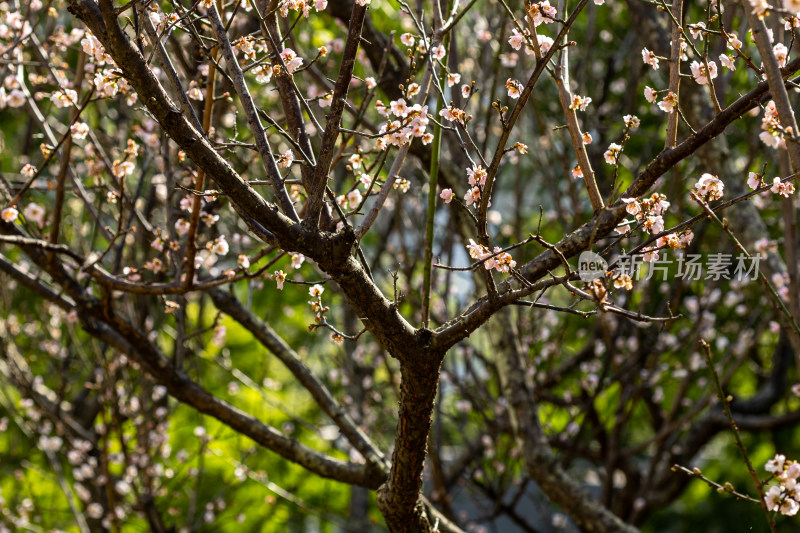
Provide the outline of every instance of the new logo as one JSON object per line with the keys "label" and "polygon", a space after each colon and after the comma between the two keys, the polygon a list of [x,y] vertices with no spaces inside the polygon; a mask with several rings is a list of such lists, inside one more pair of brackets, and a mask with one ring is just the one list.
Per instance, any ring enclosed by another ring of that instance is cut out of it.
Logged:
{"label": "new logo", "polygon": [[608,267],[607,261],[599,255],[590,251],[584,251],[579,255],[578,264],[578,273],[581,280],[585,282],[590,282],[601,277],[603,277]]}

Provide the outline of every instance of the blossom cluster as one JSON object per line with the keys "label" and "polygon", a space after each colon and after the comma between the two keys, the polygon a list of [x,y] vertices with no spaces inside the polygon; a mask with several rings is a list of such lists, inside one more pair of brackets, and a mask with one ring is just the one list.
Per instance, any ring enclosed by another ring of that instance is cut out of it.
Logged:
{"label": "blossom cluster", "polygon": [[626,205],[626,212],[636,217],[637,221],[644,222],[647,229],[652,233],[657,233],[663,230],[663,221],[662,216],[670,206],[670,202],[666,201],[666,195],[658,193],[653,193],[651,197],[638,200],[634,198],[623,198],[622,200]]}
{"label": "blossom cluster", "polygon": [[706,201],[712,201],[720,199],[723,196],[724,184],[718,177],[708,173],[704,173],[695,185],[695,189],[697,196]]}
{"label": "blossom cluster", "polygon": [[[87,71],[94,73],[93,82],[98,95],[104,98],[112,98],[120,94],[127,96],[127,102],[130,106],[135,102],[137,97],[135,93],[116,67],[115,63],[98,39],[88,29],[80,43],[83,50],[94,62],[87,65]],[[77,94],[69,94],[66,89],[61,91],[65,94],[56,96],[55,94],[51,98],[57,106],[64,107],[77,104]]]}
{"label": "blossom cluster", "polygon": [[[468,181],[470,187],[464,197],[467,206],[473,205],[477,208],[480,204],[482,194],[486,181],[488,175],[486,169],[481,165],[474,165],[466,170]],[[439,193],[445,204],[450,203],[454,196],[452,189],[448,188]],[[489,201],[487,206],[491,206],[491,201]],[[523,148],[516,148],[521,151]]]}
{"label": "blossom cluster", "polygon": [[[790,182],[785,182],[779,177],[775,177],[770,188],[770,192],[774,194],[781,195],[787,198],[795,192],[795,186]],[[753,190],[755,190],[764,185],[761,174],[753,172],[749,172],[747,182],[749,187]]]}
{"label": "blossom cluster", "polygon": [[[694,60],[690,65],[690,71],[695,82],[701,85],[710,84],[713,79],[717,78],[719,73],[717,63],[704,57],[702,61]],[[659,109],[666,113],[671,113],[675,111],[678,105],[678,97],[674,92],[665,90],[659,91],[646,85],[644,92],[646,101],[653,104],[657,103],[659,93],[667,93],[658,104]],[[708,31],[705,22],[689,23],[685,27],[688,33],[680,37],[680,60],[685,62],[689,59],[687,53],[689,46],[687,42],[689,36],[694,40],[703,40]],[[643,63],[651,66],[654,70],[658,70],[660,66],[659,61],[668,59],[657,55],[647,48],[643,48],[641,54]],[[727,48],[738,54],[738,50],[742,47],[742,43],[733,32],[724,33]],[[721,66],[732,71],[736,70],[735,61],[735,55],[719,54],[719,62]],[[785,64],[787,54],[782,45],[776,45],[775,50],[776,56]]]}
{"label": "blossom cluster", "polygon": [[[606,163],[612,165],[617,165],[622,152],[624,148],[623,145],[616,143],[610,143],[609,148],[605,151],[603,156]],[[636,130],[640,125],[640,119],[634,115],[624,115],[623,119],[626,129],[626,135],[625,139],[627,140],[627,132]],[[589,98],[583,98],[577,96],[573,98],[573,105],[569,108],[584,110],[586,105],[592,100]],[[584,144],[591,144],[593,138],[588,133],[584,133],[583,138]],[[582,177],[583,175],[577,166],[573,171],[573,177]],[[580,101],[580,105],[576,106],[577,101]]]}
{"label": "blossom cluster", "polygon": [[[530,34],[526,31],[522,34],[516,29],[514,29],[511,36],[508,41],[511,46],[514,50],[520,50],[524,46],[526,55],[534,55],[535,51],[530,40]],[[537,34],[537,41],[540,51],[543,55],[548,53],[554,43],[553,39],[545,35]],[[504,66],[512,67],[516,65],[516,59],[517,55],[513,53],[513,61],[507,61]],[[547,22],[553,22],[548,19]]]}
{"label": "blossom cluster", "polygon": [[[325,313],[329,311],[330,307],[322,305],[322,295],[324,291],[324,287],[318,283],[309,288],[309,295],[313,298],[308,303],[315,314],[315,322],[320,323],[324,318]],[[313,329],[312,325],[309,329]]]}
{"label": "blossom cluster", "polygon": [[[287,274],[281,269],[281,270],[274,271],[272,277],[276,284],[278,290],[283,290],[285,281],[286,281]],[[291,261],[291,269],[299,269],[305,260],[305,256],[300,253],[290,253]]]}
{"label": "blossom cluster", "polygon": [[[633,215],[638,223],[650,234],[655,235],[665,231],[663,216],[671,204],[666,199],[665,194],[654,193],[649,197],[641,199],[631,198],[622,198],[627,213]],[[646,263],[658,260],[658,250],[667,246],[674,249],[684,248],[692,242],[694,235],[690,230],[686,230],[681,233],[672,233],[659,237],[656,242],[656,246],[643,248],[643,256]],[[623,234],[630,231],[626,225],[617,230]]]}
{"label": "blossom cluster", "polygon": [[611,143],[608,148],[604,154],[604,159],[607,164],[615,165],[617,163],[623,148],[620,144],[615,143]]}
{"label": "blossom cluster", "polygon": [[[774,101],[770,100],[764,110],[764,114],[761,125],[762,132],[760,133],[759,138],[763,143],[775,149],[786,149],[786,142],[783,136],[784,130],[781,126],[776,106]],[[789,130],[785,133],[791,133]]]}
{"label": "blossom cluster", "polygon": [[301,12],[305,18],[309,18],[312,5],[318,13],[319,12],[325,10],[327,6],[327,0],[286,0],[280,4],[279,11],[280,15],[284,18],[288,17],[290,11],[295,12]]}
{"label": "blossom cluster", "polygon": [[779,483],[770,487],[765,494],[764,499],[768,510],[779,512],[784,515],[793,516],[797,514],[800,509],[800,485],[797,480],[800,476],[800,463],[786,459],[783,454],[777,454],[765,464],[765,469]]}
{"label": "blossom cluster", "polygon": [[708,84],[710,79],[715,79],[718,75],[718,71],[716,63],[713,61],[708,61],[707,64],[696,61],[693,61],[690,66],[692,74],[696,82],[701,85],[704,84]]}
{"label": "blossom cluster", "polygon": [[[22,212],[26,222],[34,224],[41,229],[46,225],[45,213],[46,214],[44,207],[34,202],[29,202]],[[18,209],[14,206],[9,206],[0,211],[0,218],[5,222],[11,223],[17,221],[20,213]]]}
{"label": "blossom cluster", "polygon": [[[380,127],[378,133],[381,134],[376,143],[376,147],[381,151],[391,145],[399,147],[410,142],[415,138],[420,138],[424,145],[433,141],[433,135],[426,131],[429,122],[427,105],[416,104],[409,106],[404,97],[390,102],[388,107],[379,99],[375,105],[377,112],[388,119]],[[407,94],[413,95],[420,90],[416,87],[411,89]]]}
{"label": "blossom cluster", "polygon": [[494,269],[500,272],[507,273],[516,266],[516,262],[509,253],[503,251],[500,247],[495,247],[493,252],[485,246],[474,242],[471,238],[467,247],[471,258],[482,261],[485,269],[490,270]]}

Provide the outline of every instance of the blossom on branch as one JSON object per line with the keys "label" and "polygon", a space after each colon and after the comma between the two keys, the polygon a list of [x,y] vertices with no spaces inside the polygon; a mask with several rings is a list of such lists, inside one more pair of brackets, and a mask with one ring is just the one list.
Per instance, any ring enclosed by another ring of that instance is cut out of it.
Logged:
{"label": "blossom on branch", "polygon": [[737,70],[736,69],[733,58],[725,54],[721,54],[719,57],[720,63],[723,67],[733,71]]}
{"label": "blossom on branch", "polygon": [[643,48],[641,53],[642,57],[644,63],[651,66],[655,70],[659,70],[659,57],[655,55],[655,53],[647,49],[648,48]]}
{"label": "blossom on branch", "polygon": [[693,61],[690,66],[693,77],[698,84],[709,84],[709,79],[715,79],[718,75],[716,62],[712,61],[708,61],[708,68],[705,64]]}
{"label": "blossom on branch", "polygon": [[295,51],[290,48],[284,48],[280,55],[286,67],[287,72],[291,75],[302,65],[303,59],[297,55]]}
{"label": "blossom on branch", "polygon": [[646,86],[644,90],[644,95],[647,102],[652,103],[656,103],[657,97],[658,92],[648,86]]}
{"label": "blossom on branch", "polygon": [[45,209],[40,205],[36,203],[28,203],[23,211],[26,221],[34,223],[41,229],[45,226]]}
{"label": "blossom on branch", "polygon": [[695,185],[697,195],[702,199],[706,201],[714,201],[723,197],[724,184],[718,177],[708,173],[704,173]]}
{"label": "blossom on branch", "polygon": [[606,163],[613,165],[617,163],[620,154],[622,150],[622,146],[616,143],[611,143],[608,148],[604,154],[604,159]]}
{"label": "blossom on branch", "polygon": [[506,83],[506,88],[509,96],[513,99],[517,99],[520,97],[523,87],[521,83],[513,79],[509,78]]}
{"label": "blossom on branch", "polygon": [[508,42],[514,50],[520,50],[522,46],[526,43],[526,35],[520,32],[515,28],[513,28],[511,37],[508,40]]}
{"label": "blossom on branch", "polygon": [[286,273],[282,270],[278,270],[274,272],[273,277],[276,282],[277,289],[283,291],[284,285],[286,278]]}
{"label": "blossom on branch", "polygon": [[674,92],[670,91],[662,100],[662,101],[658,103],[658,107],[663,111],[669,113],[674,112],[678,105],[678,97]]}
{"label": "blossom on branch", "polygon": [[793,184],[789,182],[782,182],[781,178],[775,177],[771,186],[770,191],[775,194],[781,195],[787,198],[795,192],[795,188]]}
{"label": "blossom on branch", "polygon": [[474,166],[466,170],[470,186],[478,186],[483,187],[485,184],[487,176],[486,170],[480,165]]}
{"label": "blossom on branch", "polygon": [[531,19],[535,27],[537,27],[543,23],[549,23],[554,22],[553,18],[557,16],[557,11],[555,7],[551,6],[549,0],[544,0],[544,1],[529,5],[527,17]]}
{"label": "blossom on branch", "polygon": [[0,217],[4,222],[8,222],[10,223],[16,221],[18,217],[19,212],[15,207],[11,206],[3,209],[0,213]]}
{"label": "blossom on branch", "polygon": [[761,178],[760,174],[753,172],[749,172],[747,182],[748,186],[753,190],[759,188],[762,184]]}
{"label": "blossom on branch", "polygon": [[587,106],[593,100],[589,97],[584,97],[577,95],[572,96],[572,101],[568,109],[575,110],[586,111]]}
{"label": "blossom on branch", "polygon": [[445,204],[449,204],[452,200],[454,196],[454,194],[451,188],[446,188],[441,191],[440,196]]}

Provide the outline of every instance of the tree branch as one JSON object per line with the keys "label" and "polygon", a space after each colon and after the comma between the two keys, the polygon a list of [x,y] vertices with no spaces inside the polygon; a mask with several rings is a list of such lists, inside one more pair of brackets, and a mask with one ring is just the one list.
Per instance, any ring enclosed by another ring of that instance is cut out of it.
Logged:
{"label": "tree branch", "polygon": [[354,3],[346,41],[336,83],[334,87],[333,97],[321,143],[318,160],[308,195],[308,202],[304,218],[304,222],[314,227],[318,225],[321,212],[336,141],[339,135],[342,115],[345,107],[348,91],[352,78],[356,55],[359,47],[362,28],[368,5],[361,5]]}

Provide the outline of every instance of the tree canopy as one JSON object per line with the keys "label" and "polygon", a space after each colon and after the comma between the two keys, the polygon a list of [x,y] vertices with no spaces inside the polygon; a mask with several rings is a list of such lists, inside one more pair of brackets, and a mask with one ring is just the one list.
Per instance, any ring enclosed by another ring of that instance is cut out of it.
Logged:
{"label": "tree canopy", "polygon": [[800,301],[796,179],[800,156],[797,120],[800,2],[659,0],[495,1],[313,0],[4,0],[0,10],[0,531],[388,531],[392,532],[794,530],[800,508],[800,375]]}

